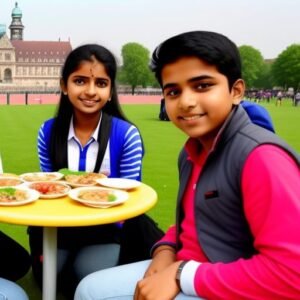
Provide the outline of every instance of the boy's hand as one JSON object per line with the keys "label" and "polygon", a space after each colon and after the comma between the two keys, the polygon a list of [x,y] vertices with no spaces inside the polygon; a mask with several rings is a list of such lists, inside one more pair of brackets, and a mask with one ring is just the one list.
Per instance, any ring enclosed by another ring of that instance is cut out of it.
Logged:
{"label": "boy's hand", "polygon": [[176,273],[180,263],[180,261],[173,263],[163,270],[154,274],[150,276],[146,277],[138,282],[136,287],[134,296],[134,300],[173,300],[180,291],[179,287],[176,280]]}
{"label": "boy's hand", "polygon": [[145,273],[144,278],[152,275],[165,269],[169,266],[176,261],[176,256],[175,251],[172,247],[160,246],[162,247],[158,247],[154,253],[152,261]]}

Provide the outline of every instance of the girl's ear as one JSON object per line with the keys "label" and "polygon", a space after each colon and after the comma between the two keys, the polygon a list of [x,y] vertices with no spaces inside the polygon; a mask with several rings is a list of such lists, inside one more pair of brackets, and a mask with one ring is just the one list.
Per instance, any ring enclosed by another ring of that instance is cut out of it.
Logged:
{"label": "girl's ear", "polygon": [[67,89],[62,78],[60,80],[60,86],[61,90],[64,95],[67,95]]}
{"label": "girl's ear", "polygon": [[233,104],[235,104],[236,105],[240,103],[244,96],[245,88],[245,84],[244,80],[240,79],[239,79],[233,84],[231,92],[233,97]]}

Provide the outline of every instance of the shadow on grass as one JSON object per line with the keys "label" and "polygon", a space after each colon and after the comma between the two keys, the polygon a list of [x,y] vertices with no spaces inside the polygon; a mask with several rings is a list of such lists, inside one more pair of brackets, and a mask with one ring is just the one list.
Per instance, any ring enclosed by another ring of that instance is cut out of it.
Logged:
{"label": "shadow on grass", "polygon": [[[42,293],[39,287],[36,283],[31,270],[24,276],[24,277],[17,282],[19,285],[23,287],[23,288],[26,292],[27,293],[30,300],[42,300]],[[65,300],[66,298],[61,295],[58,293],[56,300]]]}

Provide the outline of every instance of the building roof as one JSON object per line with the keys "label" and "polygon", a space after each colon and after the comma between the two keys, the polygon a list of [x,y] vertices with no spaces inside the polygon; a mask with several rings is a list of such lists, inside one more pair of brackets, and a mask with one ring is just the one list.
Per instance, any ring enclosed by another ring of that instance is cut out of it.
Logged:
{"label": "building roof", "polygon": [[29,60],[33,58],[47,59],[53,58],[56,59],[65,59],[68,54],[72,49],[71,45],[69,41],[31,41],[15,40],[10,41],[15,49],[16,59],[22,58],[24,59],[28,58]]}
{"label": "building roof", "polygon": [[18,4],[16,1],[15,6],[15,7],[12,11],[12,12],[11,16],[14,17],[22,17],[22,12],[20,8],[19,9]]}

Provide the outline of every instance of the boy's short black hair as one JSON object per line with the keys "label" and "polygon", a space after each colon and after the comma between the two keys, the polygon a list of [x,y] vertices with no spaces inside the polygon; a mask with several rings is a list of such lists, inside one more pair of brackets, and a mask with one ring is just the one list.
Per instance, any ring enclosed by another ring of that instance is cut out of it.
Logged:
{"label": "boy's short black hair", "polygon": [[183,57],[197,57],[211,65],[215,65],[219,72],[227,77],[229,85],[229,89],[231,90],[232,86],[236,80],[242,78],[241,69],[241,62],[239,52],[237,46],[232,41],[222,34],[206,31],[193,31],[184,33],[171,37],[159,45],[153,52],[150,67],[154,73],[160,85],[162,85],[161,72],[164,66],[174,62]]}

